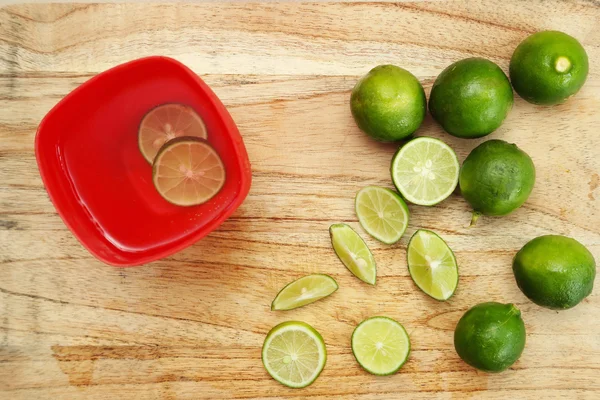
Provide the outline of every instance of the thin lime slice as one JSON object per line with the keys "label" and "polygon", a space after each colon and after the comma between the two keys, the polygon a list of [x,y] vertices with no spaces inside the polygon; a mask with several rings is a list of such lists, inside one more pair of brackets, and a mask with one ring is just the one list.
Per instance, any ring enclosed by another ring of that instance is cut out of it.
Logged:
{"label": "thin lime slice", "polygon": [[352,351],[358,363],[367,371],[376,375],[390,375],[396,373],[404,364],[407,360],[410,352],[410,340],[406,331],[402,325],[396,321],[387,317],[378,316],[367,319],[360,323],[355,329],[352,335],[351,342]]}
{"label": "thin lime slice", "polygon": [[335,252],[344,265],[359,279],[374,286],[376,282],[376,264],[372,254],[363,240],[349,225],[343,224],[335,224],[330,227],[330,233],[333,247]]}
{"label": "thin lime slice", "polygon": [[370,186],[362,189],[356,194],[355,207],[356,213],[360,223],[365,230],[372,236],[383,243],[390,244],[396,243],[403,235],[407,227],[409,219],[409,211],[407,205],[397,193],[389,189],[380,187]]}
{"label": "thin lime slice", "polygon": [[409,142],[400,148],[392,160],[391,167],[391,172],[393,183],[405,199],[415,204],[429,206],[437,204],[447,198],[455,189],[458,183],[460,166],[455,152],[443,142],[437,139],[426,137],[419,137]]}
{"label": "thin lime slice", "polygon": [[280,324],[271,329],[264,341],[262,352],[262,358],[263,364],[268,373],[276,380],[286,386],[294,388],[306,387],[315,381],[325,366],[327,356],[325,344],[321,335],[312,327],[304,322],[294,321],[288,321]]}
{"label": "thin lime slice", "polygon": [[167,142],[178,137],[189,136],[207,139],[207,130],[203,121],[197,113],[189,106],[181,104],[170,103],[161,105],[150,110],[143,118],[138,129],[138,142],[139,148],[142,154],[147,161],[152,164],[161,147]]}
{"label": "thin lime slice", "polygon": [[160,195],[166,200],[173,204],[181,206],[191,206],[205,203],[216,195],[223,188],[226,178],[226,173],[224,164],[216,151],[206,140],[195,137],[180,137],[168,141],[160,150],[153,161],[153,183]]}
{"label": "thin lime slice", "polygon": [[410,275],[417,286],[428,295],[437,300],[443,301],[449,299],[454,293],[458,284],[458,269],[456,259],[452,251],[443,239],[433,232],[426,230],[418,230],[412,237],[408,245],[407,255],[408,267]]}
{"label": "thin lime slice", "polygon": [[271,310],[291,310],[314,302],[330,295],[338,289],[338,284],[332,277],[322,274],[315,274],[302,277],[288,284],[278,293],[271,306]]}

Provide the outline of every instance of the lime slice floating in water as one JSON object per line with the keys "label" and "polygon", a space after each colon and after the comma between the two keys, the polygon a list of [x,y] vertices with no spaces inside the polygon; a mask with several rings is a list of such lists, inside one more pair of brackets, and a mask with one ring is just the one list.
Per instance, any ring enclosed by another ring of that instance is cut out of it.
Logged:
{"label": "lime slice floating in water", "polygon": [[322,274],[315,274],[305,276],[294,281],[285,286],[277,295],[273,301],[271,306],[271,310],[291,310],[314,302],[330,295],[338,289],[338,284],[332,277]]}
{"label": "lime slice floating in water", "polygon": [[457,186],[460,168],[457,156],[453,150],[443,142],[437,139],[426,137],[420,137],[412,140],[400,148],[393,158],[391,165],[391,172],[393,183],[405,199],[415,204],[429,206],[437,204],[450,196]]}
{"label": "lime slice floating in water", "polygon": [[345,224],[335,224],[330,227],[330,233],[333,247],[335,252],[344,265],[358,278],[363,281],[372,285],[376,284],[376,264],[372,254],[363,239],[349,226]]}
{"label": "lime slice floating in water", "polygon": [[264,367],[273,378],[284,385],[294,388],[306,387],[315,381],[325,366],[327,356],[325,344],[320,334],[312,327],[304,322],[294,321],[288,321],[280,324],[271,329],[264,341],[262,352],[262,359]]}
{"label": "lime slice floating in water", "polygon": [[417,286],[428,295],[437,300],[444,301],[451,297],[454,293],[458,284],[458,269],[455,256],[444,240],[440,238],[437,234],[427,230],[418,230],[411,238],[408,246],[407,255],[409,273]]}
{"label": "lime slice floating in water", "polygon": [[358,363],[367,371],[376,375],[390,375],[396,373],[407,360],[410,352],[410,340],[406,331],[403,326],[394,320],[386,317],[372,317],[360,323],[355,329],[352,335],[351,342],[352,351]]}
{"label": "lime slice floating in water", "polygon": [[205,203],[219,192],[225,183],[225,168],[218,154],[205,140],[192,137],[182,137],[170,141],[161,148],[153,163],[153,183],[162,197],[173,204],[183,206],[190,206]]}
{"label": "lime slice floating in water", "polygon": [[197,137],[207,139],[207,131],[204,123],[198,115],[191,107],[180,104],[169,103],[158,106],[149,111],[143,118],[138,129],[138,143],[141,153],[148,162],[152,163],[162,146],[167,142],[178,137],[187,136]]}
{"label": "lime slice floating in water", "polygon": [[380,187],[370,186],[362,189],[357,193],[355,203],[355,208],[357,216],[361,225],[370,235],[384,243],[389,244],[396,243],[403,235],[407,227],[409,219],[409,211],[407,205],[397,193],[389,189]]}

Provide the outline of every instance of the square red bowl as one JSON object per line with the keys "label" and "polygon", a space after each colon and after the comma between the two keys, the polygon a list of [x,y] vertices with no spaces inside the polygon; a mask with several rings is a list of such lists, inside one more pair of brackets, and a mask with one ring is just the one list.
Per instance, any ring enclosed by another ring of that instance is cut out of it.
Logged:
{"label": "square red bowl", "polygon": [[[59,214],[72,232],[91,253],[102,261],[115,266],[130,266],[144,264],[170,255],[192,244],[210,233],[235,211],[248,194],[251,182],[250,163],[239,131],[223,104],[204,82],[187,67],[175,60],[164,57],[150,57],[133,61],[113,68],[94,77],[70,93],[47,114],[38,128],[35,145],[37,162],[44,185]],[[206,204],[190,207],[181,207],[170,204],[159,195],[152,183],[152,168],[138,150],[137,137],[138,126],[144,114],[157,105],[171,102],[182,103],[193,107],[206,123],[209,141],[221,157],[225,165],[227,180],[222,190]]]}

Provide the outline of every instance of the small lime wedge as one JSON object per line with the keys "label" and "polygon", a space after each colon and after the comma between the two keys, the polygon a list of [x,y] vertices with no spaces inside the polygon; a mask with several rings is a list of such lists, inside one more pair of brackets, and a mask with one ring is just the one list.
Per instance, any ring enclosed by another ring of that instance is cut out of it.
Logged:
{"label": "small lime wedge", "polygon": [[374,286],[376,282],[376,264],[371,252],[361,237],[348,225],[342,223],[340,224],[335,224],[330,227],[330,233],[333,247],[335,252],[344,265],[359,279]]}
{"label": "small lime wedge", "polygon": [[380,187],[370,186],[362,189],[357,193],[355,203],[355,208],[357,216],[362,227],[372,236],[383,243],[390,244],[396,243],[403,235],[408,225],[409,217],[409,211],[407,205],[397,193],[389,189]]}
{"label": "small lime wedge", "polygon": [[419,205],[431,206],[439,203],[451,195],[458,183],[460,166],[455,152],[445,143],[437,139],[426,137],[420,137],[412,140],[400,148],[393,158],[391,165],[391,173],[394,184],[402,196],[411,203]]}
{"label": "small lime wedge", "polygon": [[295,321],[288,321],[280,324],[271,329],[265,339],[262,350],[262,358],[263,364],[268,373],[276,380],[286,386],[294,388],[306,387],[315,381],[325,366],[327,357],[325,344],[321,335],[311,326],[303,322]]}
{"label": "small lime wedge", "polygon": [[271,306],[271,310],[291,310],[317,301],[330,295],[338,289],[338,284],[332,277],[322,274],[315,274],[302,277],[288,284],[278,293]]}
{"label": "small lime wedge", "polygon": [[443,239],[433,232],[426,230],[418,230],[412,237],[408,245],[407,255],[408,267],[410,275],[417,286],[428,295],[437,300],[443,301],[449,299],[454,293],[458,284],[458,269],[456,259],[452,251]]}
{"label": "small lime wedge", "polygon": [[402,325],[396,321],[387,317],[382,317],[378,316],[367,319],[360,323],[355,329],[352,335],[351,342],[352,351],[358,363],[368,372],[377,375],[390,375],[396,373],[407,360],[410,352],[410,340],[406,331]]}

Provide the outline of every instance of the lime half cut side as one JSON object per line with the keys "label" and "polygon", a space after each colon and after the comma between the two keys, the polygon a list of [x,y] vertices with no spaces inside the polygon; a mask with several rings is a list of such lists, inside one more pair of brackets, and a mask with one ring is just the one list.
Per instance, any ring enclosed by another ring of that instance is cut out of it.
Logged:
{"label": "lime half cut side", "polygon": [[397,193],[389,189],[375,186],[370,186],[362,189],[357,193],[355,203],[355,208],[357,216],[362,227],[372,236],[378,240],[386,244],[392,244],[397,242],[403,235],[408,225],[409,217],[409,211],[407,205]]}
{"label": "lime half cut side", "polygon": [[443,239],[433,232],[426,230],[417,230],[411,239],[408,246],[407,257],[408,268],[412,279],[419,288],[428,295],[437,300],[443,301],[449,299],[454,293],[457,287],[459,275],[456,259],[452,251]]}
{"label": "lime half cut side", "polygon": [[376,282],[376,264],[371,252],[363,240],[351,227],[346,224],[335,224],[330,227],[330,233],[333,247],[335,252],[344,265],[359,279],[374,286]]}
{"label": "lime half cut side", "polygon": [[396,321],[390,318],[377,316],[370,318],[360,323],[355,329],[352,335],[351,342],[352,351],[358,363],[367,371],[376,375],[390,375],[396,373],[404,364],[407,360],[410,352],[410,340],[406,331],[402,325]]}
{"label": "lime half cut side", "polygon": [[437,139],[426,137],[419,137],[409,142],[400,148],[393,158],[391,165],[391,174],[394,184],[403,197],[410,202],[418,205],[431,206],[439,203],[451,195],[458,183],[460,167],[456,154],[448,145]]}
{"label": "lime half cut side", "polygon": [[338,284],[332,277],[322,274],[315,274],[302,277],[288,284],[278,293],[271,306],[271,310],[290,310],[312,303],[330,295],[338,289]]}
{"label": "lime half cut side", "polygon": [[327,356],[325,344],[322,337],[312,326],[300,321],[289,321],[280,324],[271,329],[264,341],[262,352],[262,358],[263,364],[268,373],[276,380],[286,386],[294,388],[306,387],[315,381],[325,366]]}

